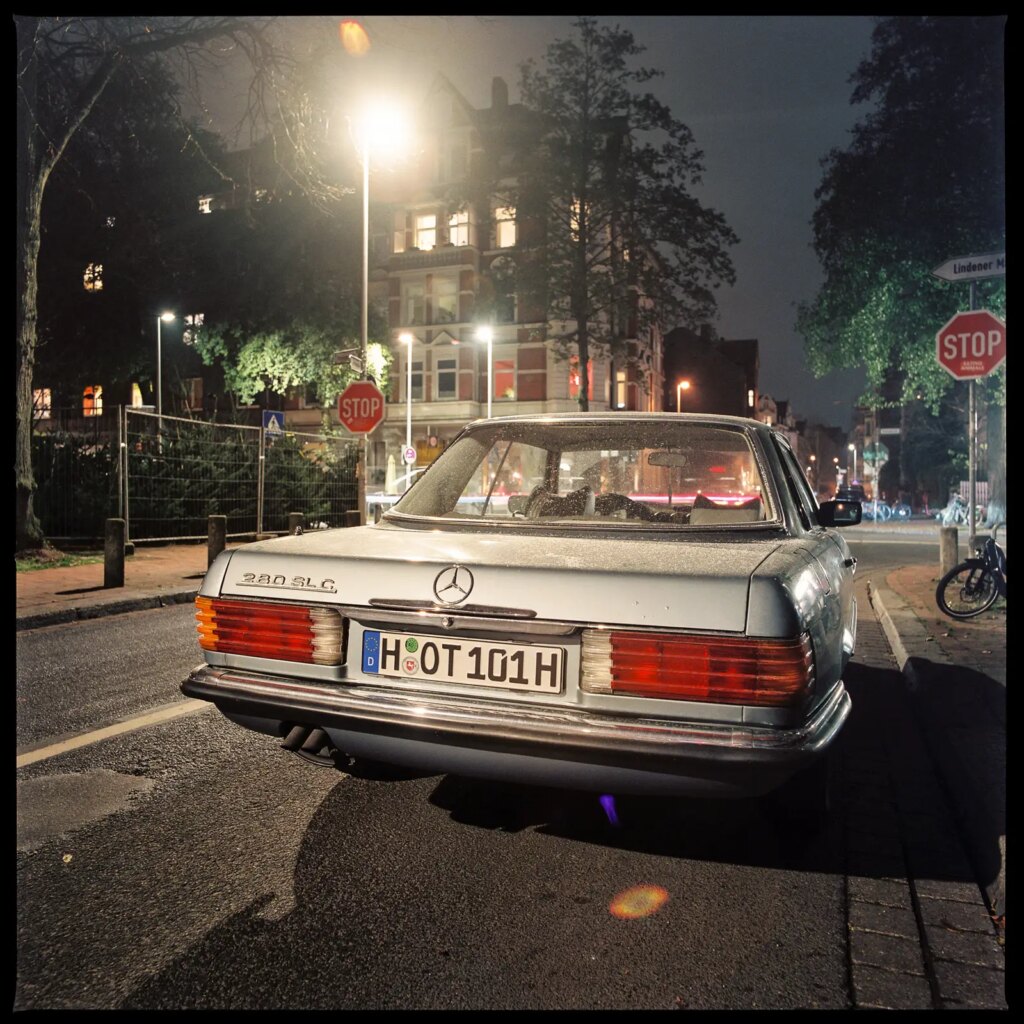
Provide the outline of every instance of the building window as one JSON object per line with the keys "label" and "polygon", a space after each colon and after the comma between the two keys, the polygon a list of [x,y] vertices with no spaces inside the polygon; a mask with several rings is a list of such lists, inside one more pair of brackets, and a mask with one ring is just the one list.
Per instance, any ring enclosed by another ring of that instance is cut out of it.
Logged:
{"label": "building window", "polygon": [[458,368],[458,358],[446,358],[436,359],[436,396],[439,400],[457,398]]}
{"label": "building window", "polygon": [[423,391],[424,376],[423,375],[423,362],[413,360],[412,365],[411,385],[410,393],[411,399],[415,401],[422,401],[424,396]]}
{"label": "building window", "polygon": [[208,214],[212,212],[211,205],[213,196],[200,196],[198,200],[198,211],[202,214]]}
{"label": "building window", "polygon": [[425,291],[423,282],[405,282],[402,289],[403,299],[404,323],[412,325],[421,325],[425,323]]}
{"label": "building window", "polygon": [[501,248],[516,246],[516,232],[515,211],[514,207],[500,207],[495,210],[495,229],[496,247]]}
{"label": "building window", "polygon": [[448,219],[449,243],[458,246],[464,246],[469,244],[469,215],[468,210],[460,210],[450,215]]}
{"label": "building window", "polygon": [[203,404],[203,383],[201,377],[186,378],[184,382],[185,388],[185,404],[190,409],[201,409]]}
{"label": "building window", "polygon": [[514,400],[516,396],[515,388],[516,380],[516,362],[514,358],[508,359],[495,359],[493,363],[493,398]]}
{"label": "building window", "polygon": [[102,386],[97,385],[86,387],[83,392],[83,416],[89,417],[102,415],[103,406],[102,395]]}
{"label": "building window", "polygon": [[434,248],[436,243],[436,214],[424,214],[415,216],[415,246],[421,250],[430,250]]}
{"label": "building window", "polygon": [[455,277],[434,277],[433,284],[433,298],[434,302],[433,319],[434,324],[453,323],[458,319],[458,286]]}
{"label": "building window", "polygon": [[616,377],[615,409],[625,409],[627,404],[627,391],[626,372],[623,370],[616,370]]}
{"label": "building window", "polygon": [[50,419],[52,415],[52,394],[51,389],[47,388],[33,390],[33,416],[37,419]]}
{"label": "building window", "polygon": [[749,408],[753,408],[755,403],[754,400],[754,389],[748,389],[747,396],[747,402]]}
{"label": "building window", "polygon": [[204,322],[204,313],[197,313],[184,316],[184,327],[182,339],[185,345],[194,345],[198,332],[198,328],[202,326]]}
{"label": "building window", "polygon": [[[579,357],[575,355],[570,357],[569,362],[569,394],[570,398],[578,398],[580,391],[580,382]],[[593,361],[589,359],[587,364],[588,376],[588,399],[593,400],[594,377],[593,370]]]}
{"label": "building window", "polygon": [[394,216],[393,237],[393,253],[403,253],[406,248],[406,215],[405,211],[396,211]]}
{"label": "building window", "polygon": [[516,267],[514,261],[506,256],[499,256],[491,263],[490,274],[494,296],[494,318],[496,323],[516,323]]}
{"label": "building window", "polygon": [[140,385],[136,382],[133,382],[131,392],[131,408],[141,408],[143,405],[143,397]]}
{"label": "building window", "polygon": [[103,264],[90,263],[85,269],[83,276],[83,284],[86,291],[93,292],[97,292],[103,289]]}

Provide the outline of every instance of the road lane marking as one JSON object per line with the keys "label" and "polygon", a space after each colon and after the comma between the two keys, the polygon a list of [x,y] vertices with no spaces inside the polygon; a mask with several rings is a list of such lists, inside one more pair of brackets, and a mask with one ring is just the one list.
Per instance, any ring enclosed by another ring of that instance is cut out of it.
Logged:
{"label": "road lane marking", "polygon": [[27,752],[17,756],[16,767],[20,768],[116,736],[135,731],[165,722],[212,707],[211,703],[202,700],[188,699],[112,725],[75,736]]}

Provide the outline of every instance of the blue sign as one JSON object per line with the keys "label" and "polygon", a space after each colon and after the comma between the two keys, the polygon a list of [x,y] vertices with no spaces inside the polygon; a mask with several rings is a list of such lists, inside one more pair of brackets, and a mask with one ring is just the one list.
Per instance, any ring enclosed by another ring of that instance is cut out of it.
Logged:
{"label": "blue sign", "polygon": [[263,429],[266,435],[266,440],[271,441],[276,438],[284,435],[284,413],[281,411],[272,411],[264,410],[262,416]]}

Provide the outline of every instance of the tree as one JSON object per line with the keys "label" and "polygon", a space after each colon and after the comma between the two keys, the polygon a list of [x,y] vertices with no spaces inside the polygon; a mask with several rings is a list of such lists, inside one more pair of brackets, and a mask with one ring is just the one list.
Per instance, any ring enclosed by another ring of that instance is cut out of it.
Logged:
{"label": "tree", "polygon": [[[877,19],[871,54],[854,72],[851,102],[875,104],[855,127],[850,145],[825,156],[813,222],[815,248],[824,270],[824,281],[814,299],[798,308],[797,329],[804,337],[810,367],[820,376],[835,368],[865,366],[869,392],[862,401],[871,406],[906,404],[919,396],[933,413],[965,386],[954,382],[933,357],[935,332],[958,310],[967,308],[966,285],[949,285],[933,277],[930,270],[950,257],[1005,249],[1004,16],[902,16]],[[1005,446],[990,446],[989,482],[1005,517]],[[1005,285],[1001,278],[978,282],[979,304],[1005,317]],[[1005,403],[1005,371],[998,372],[980,388],[990,402]],[[899,394],[885,394],[885,381],[894,372],[900,381]],[[949,436],[950,448],[961,429],[957,423]]]}
{"label": "tree", "polygon": [[[542,297],[551,332],[565,352],[575,342],[579,360],[581,409],[588,409],[588,362],[594,354],[610,354],[619,361],[631,357],[625,341],[642,337],[653,326],[695,325],[714,316],[716,287],[735,278],[727,248],[738,240],[719,213],[701,206],[690,190],[700,182],[702,153],[696,148],[691,131],[651,94],[634,91],[661,72],[630,66],[630,59],[644,52],[627,30],[599,26],[593,17],[579,17],[573,37],[550,44],[543,71],[532,60],[522,64],[521,96],[539,127],[539,145],[534,131],[523,132],[517,159],[522,169],[513,180],[498,178],[492,189],[527,227],[521,244],[527,256],[519,271],[521,291]],[[543,228],[530,232],[531,219]]]}
{"label": "tree", "polygon": [[[287,93],[295,65],[272,34],[272,19],[223,17],[42,17],[15,15],[17,54],[17,346],[15,471],[16,475],[16,545],[19,550],[39,546],[44,537],[32,509],[33,477],[31,466],[32,395],[38,333],[38,288],[43,203],[54,171],[112,83],[124,77],[144,87],[150,60],[175,56],[192,81],[197,81],[200,68],[213,66],[219,58],[207,45],[213,40],[230,41],[234,46],[220,48],[235,58],[242,53],[252,66],[249,114],[253,120],[268,117],[265,103],[277,86]],[[307,122],[285,118],[282,123],[298,142]]]}

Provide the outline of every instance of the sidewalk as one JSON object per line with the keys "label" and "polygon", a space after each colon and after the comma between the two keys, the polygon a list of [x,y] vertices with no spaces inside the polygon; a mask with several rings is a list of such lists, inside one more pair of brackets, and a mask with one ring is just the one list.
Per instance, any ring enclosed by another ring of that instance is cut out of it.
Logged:
{"label": "sidewalk", "polygon": [[[1005,915],[1006,755],[1006,610],[1003,602],[977,619],[960,622],[940,614],[933,597],[939,571],[937,565],[902,567],[883,578],[866,581],[871,608],[861,608],[861,616],[874,614],[881,625],[911,694],[937,772],[959,817],[978,880],[996,917]],[[208,564],[206,543],[137,548],[134,555],[126,559],[124,588],[103,589],[103,563],[17,573],[16,626],[19,630],[192,601]]]}

